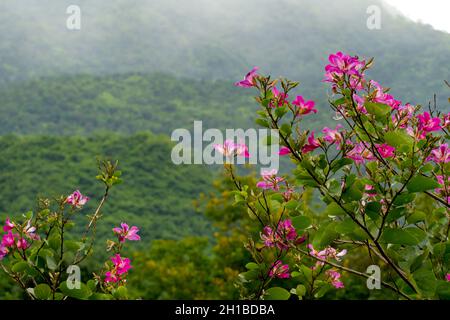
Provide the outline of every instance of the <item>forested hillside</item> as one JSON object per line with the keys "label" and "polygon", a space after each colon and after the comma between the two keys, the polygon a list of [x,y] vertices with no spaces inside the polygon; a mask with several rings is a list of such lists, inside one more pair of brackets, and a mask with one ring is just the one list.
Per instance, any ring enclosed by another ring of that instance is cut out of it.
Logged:
{"label": "forested hillside", "polygon": [[96,158],[119,159],[123,175],[124,183],[112,190],[111,196],[103,211],[104,217],[99,226],[99,238],[103,240],[111,234],[111,228],[123,221],[140,226],[147,245],[151,239],[176,239],[190,234],[207,235],[209,229],[203,217],[195,212],[191,202],[198,198],[199,193],[208,191],[212,182],[212,172],[200,166],[177,166],[172,163],[170,157],[171,145],[167,138],[144,133],[126,137],[111,135],[98,135],[90,137],[53,137],[45,136],[23,137],[7,135],[0,138],[0,184],[2,188],[0,195],[0,209],[2,222],[6,216],[17,216],[35,208],[37,204],[37,197],[54,197],[70,194],[75,188],[92,198],[83,212],[90,215],[103,194],[103,187],[95,178],[97,171]]}

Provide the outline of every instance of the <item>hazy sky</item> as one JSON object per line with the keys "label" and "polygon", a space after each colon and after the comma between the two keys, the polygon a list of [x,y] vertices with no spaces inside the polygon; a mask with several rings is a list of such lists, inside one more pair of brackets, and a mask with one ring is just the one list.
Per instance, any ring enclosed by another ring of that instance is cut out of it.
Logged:
{"label": "hazy sky", "polygon": [[432,25],[436,29],[446,31],[450,33],[450,0],[384,0],[388,3],[400,10],[405,15],[415,21],[419,21]]}

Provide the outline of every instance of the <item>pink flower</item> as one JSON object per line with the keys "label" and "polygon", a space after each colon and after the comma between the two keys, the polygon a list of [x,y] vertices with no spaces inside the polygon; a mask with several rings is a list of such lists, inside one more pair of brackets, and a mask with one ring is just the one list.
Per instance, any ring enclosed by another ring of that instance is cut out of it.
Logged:
{"label": "pink flower", "polygon": [[448,146],[448,144],[442,144],[442,145],[438,147],[438,148],[431,151],[431,155],[427,158],[427,161],[433,161],[437,163],[446,163],[450,161],[450,150]]}
{"label": "pink flower", "polygon": [[320,147],[320,143],[314,136],[314,131],[312,131],[310,136],[308,138],[308,143],[302,147],[302,153],[307,153],[312,151]]}
{"label": "pink flower", "polygon": [[311,100],[306,102],[302,96],[297,96],[295,100],[291,102],[293,103],[292,104],[298,107],[296,116],[305,115],[306,115],[312,112],[317,114],[317,110],[313,107],[315,106],[315,102]]}
{"label": "pink flower", "polygon": [[380,145],[376,145],[377,150],[382,157],[385,158],[390,158],[395,156],[395,148],[386,144],[382,144]]}
{"label": "pink flower", "polygon": [[16,244],[18,249],[22,249],[24,250],[28,248],[28,244],[26,240],[27,239],[21,238],[17,241],[17,243]]}
{"label": "pink flower", "polygon": [[[343,256],[346,255],[347,251],[345,249],[339,252],[339,251],[331,247],[330,246],[324,249],[325,250],[318,251],[314,248],[312,244],[309,244],[308,247],[310,250],[310,255],[317,258],[322,260],[326,260],[333,259],[337,261],[340,261]],[[317,267],[317,266],[321,266],[325,263],[321,261],[316,261],[316,265],[313,269]]]}
{"label": "pink flower", "polygon": [[336,88],[337,83],[343,80],[344,75],[347,75],[349,77],[350,87],[356,90],[358,89],[362,89],[362,84],[364,81],[364,76],[361,72],[362,67],[366,64],[364,61],[360,61],[357,57],[352,57],[341,52],[337,52],[336,54],[330,54],[329,59],[330,64],[325,67],[325,77],[324,81],[333,83],[333,88]]}
{"label": "pink flower", "polygon": [[290,149],[288,147],[282,146],[280,149],[278,154],[281,156],[283,156],[291,153]]}
{"label": "pink flower", "polygon": [[289,271],[289,267],[287,264],[283,264],[282,261],[278,260],[272,265],[272,266],[269,272],[269,276],[273,278],[274,277],[285,279],[290,277]]}
{"label": "pink flower", "polygon": [[296,241],[298,237],[298,235],[290,219],[285,220],[280,222],[277,227],[276,231],[269,226],[264,227],[263,231],[261,234],[261,239],[263,240],[266,247],[272,247],[276,245],[279,249],[284,250],[289,249],[289,242]]}
{"label": "pink flower", "polygon": [[10,230],[7,234],[3,235],[2,241],[1,245],[8,248],[9,247],[13,247],[15,244],[15,239],[19,237],[18,236],[17,234],[13,234]]}
{"label": "pink flower", "polygon": [[435,191],[437,193],[441,193],[439,192],[444,191],[444,186],[446,190],[447,189],[450,187],[450,176],[448,177],[447,178],[447,184],[445,185],[444,177],[441,175],[437,175],[436,177],[439,184],[442,185],[443,188],[436,188]]}
{"label": "pink flower", "polygon": [[128,258],[123,258],[119,255],[121,254],[116,254],[115,256],[111,258],[111,260],[114,264],[114,268],[117,272],[118,275],[121,275],[128,272],[132,267]]}
{"label": "pink flower", "polygon": [[374,197],[376,196],[376,192],[374,186],[367,184],[365,186],[365,193],[366,193],[368,197]]}
{"label": "pink flower", "polygon": [[408,124],[408,123],[413,116],[415,110],[414,106],[410,105],[411,104],[407,104],[403,106],[401,106],[397,109],[397,113],[393,114],[392,116],[392,120],[394,124],[400,128],[406,128]]}
{"label": "pink flower", "polygon": [[259,68],[258,67],[254,67],[250,72],[248,72],[244,79],[235,83],[235,86],[246,88],[252,87],[255,86],[255,82],[254,79],[257,75],[257,73],[256,73]]}
{"label": "pink flower", "polygon": [[325,134],[323,138],[326,142],[331,143],[336,143],[334,142],[341,143],[343,139],[343,138],[340,132],[339,131],[342,127],[342,125],[338,124],[334,130],[327,127],[326,127],[321,131]]}
{"label": "pink flower", "polygon": [[419,136],[417,136],[421,139],[424,139],[426,135],[430,132],[434,131],[438,131],[441,129],[440,122],[440,118],[431,118],[430,114],[427,112],[422,113],[424,114],[419,114],[417,117],[419,122],[418,127],[418,132]]}
{"label": "pink flower", "polygon": [[230,140],[226,140],[223,145],[216,144],[212,147],[216,150],[227,157],[242,156],[246,157],[247,159],[249,156],[248,149],[246,145],[241,143],[242,144],[237,144],[233,142],[235,141]]}
{"label": "pink flower", "polygon": [[29,238],[33,240],[38,240],[40,239],[39,235],[35,233],[36,231],[36,227],[32,226],[31,225],[31,219],[27,221],[27,225],[23,228],[23,233]]}
{"label": "pink flower", "polygon": [[449,281],[450,283],[450,274],[449,272],[446,276],[446,281]]}
{"label": "pink flower", "polygon": [[361,97],[355,93],[354,95],[353,93],[353,99],[356,103],[356,107],[357,111],[361,112],[363,114],[367,114],[367,111],[364,105],[365,101],[366,101],[364,97]]}
{"label": "pink flower", "polygon": [[122,244],[125,240],[136,241],[142,240],[138,234],[139,230],[136,226],[132,226],[131,228],[125,223],[121,223],[121,228],[117,227],[113,228],[113,232],[117,235],[118,235],[119,240]]}
{"label": "pink flower", "polygon": [[0,244],[0,261],[7,255],[9,251],[8,248],[7,248]]}
{"label": "pink flower", "polygon": [[375,95],[373,99],[374,102],[389,105],[393,110],[397,110],[400,106],[401,105],[401,101],[396,100],[392,95],[388,94],[384,91],[387,91],[381,87],[377,82],[372,80],[370,83],[371,83],[371,85],[375,87],[374,91]]}
{"label": "pink flower", "polygon": [[15,225],[8,217],[5,222],[5,224],[3,228],[4,231],[7,232],[8,232],[14,229]]}
{"label": "pink flower", "polygon": [[89,198],[81,194],[79,190],[77,190],[67,197],[66,202],[76,208],[80,208],[86,204],[89,199]]}
{"label": "pink flower", "polygon": [[331,269],[326,271],[326,275],[330,278],[331,282],[331,283],[334,287],[338,289],[340,288],[344,288],[344,283],[339,280],[341,276],[341,275],[338,271]]}
{"label": "pink flower", "polygon": [[284,178],[276,176],[277,175],[277,171],[278,170],[275,169],[271,170],[263,170],[261,171],[261,175],[263,180],[258,182],[256,185],[259,188],[266,189],[270,189],[275,191],[279,190],[279,183],[285,180],[284,179]]}
{"label": "pink flower", "polygon": [[361,142],[354,146],[354,148],[347,153],[346,157],[351,159],[354,160],[356,164],[361,164],[366,160],[374,160],[376,159],[373,155],[371,151],[365,147],[365,145]]}
{"label": "pink flower", "polygon": [[[280,107],[287,103],[287,101],[288,95],[283,92],[281,92],[274,86],[272,89],[272,93],[277,102],[277,106]],[[276,107],[271,103],[273,102],[270,102],[269,106],[273,108],[274,107]]]}
{"label": "pink flower", "polygon": [[116,274],[116,270],[112,269],[114,270],[108,271],[105,274],[105,282],[110,283],[116,283],[121,280],[119,276]]}
{"label": "pink flower", "polygon": [[450,113],[448,113],[444,115],[443,118],[443,124],[442,126],[446,128],[447,127],[450,125]]}

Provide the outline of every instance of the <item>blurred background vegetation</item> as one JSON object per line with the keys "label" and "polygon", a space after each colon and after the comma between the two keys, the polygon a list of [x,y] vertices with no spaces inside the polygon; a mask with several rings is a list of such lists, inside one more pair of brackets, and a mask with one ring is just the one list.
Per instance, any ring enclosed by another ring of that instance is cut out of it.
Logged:
{"label": "blurred background vegetation", "polygon": [[[188,0],[111,0],[105,1],[25,0],[0,2],[0,218],[19,215],[35,208],[38,196],[54,197],[79,189],[93,199],[84,213],[89,213],[103,192],[95,180],[97,157],[119,159],[125,182],[114,190],[104,210],[98,233],[99,239],[94,258],[84,266],[86,272],[94,271],[107,257],[104,252],[105,240],[114,226],[123,221],[140,227],[143,240],[127,254],[135,258],[129,282],[133,298],[156,299],[234,299],[240,297],[235,282],[249,257],[242,245],[249,233],[258,234],[243,208],[231,206],[229,182],[223,177],[219,166],[175,165],[171,162],[171,132],[177,128],[193,129],[193,120],[202,120],[204,128],[254,128],[255,105],[250,92],[234,88],[232,84],[256,64],[266,74],[287,76],[302,83],[297,93],[316,101],[319,113],[308,120],[308,127],[317,129],[334,124],[333,115],[326,103],[330,89],[321,81],[328,54],[339,50],[377,59],[370,75],[403,101],[427,106],[435,93],[438,107],[448,112],[448,92],[443,82],[450,74],[450,34],[433,30],[430,26],[411,22],[378,0]],[[359,279],[344,279],[351,290],[342,290],[326,297],[346,299],[390,298],[386,291],[370,293]],[[82,27],[78,32],[66,29],[66,7],[78,4],[82,11]],[[382,30],[366,29],[367,7],[374,4],[382,7]],[[0,273],[0,299],[21,298],[21,293]],[[363,266],[364,262],[356,251],[351,257]],[[313,199],[308,210],[316,210]],[[254,169],[246,170],[251,180]]]}

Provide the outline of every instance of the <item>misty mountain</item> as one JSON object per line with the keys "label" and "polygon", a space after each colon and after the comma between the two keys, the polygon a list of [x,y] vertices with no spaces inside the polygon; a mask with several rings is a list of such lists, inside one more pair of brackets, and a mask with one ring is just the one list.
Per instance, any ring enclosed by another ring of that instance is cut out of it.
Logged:
{"label": "misty mountain", "polygon": [[[187,1],[165,0],[142,0],[74,1],[25,0],[21,1],[5,1],[0,4],[0,28],[1,32],[0,51],[0,81],[3,85],[36,77],[86,73],[99,75],[135,72],[161,72],[200,80],[219,79],[237,80],[250,68],[257,64],[264,73],[287,76],[301,82],[305,91],[314,99],[323,98],[328,87],[321,82],[328,54],[340,50],[357,55],[376,58],[375,66],[370,75],[387,87],[393,87],[393,93],[406,102],[426,104],[435,92],[442,104],[448,96],[443,81],[450,76],[450,34],[433,30],[430,26],[415,23],[403,17],[377,0],[279,0],[191,0]],[[66,26],[67,6],[75,4],[81,8],[81,30],[68,30]],[[379,5],[381,9],[381,30],[368,30],[366,23],[369,16],[366,9],[371,5]]]}

